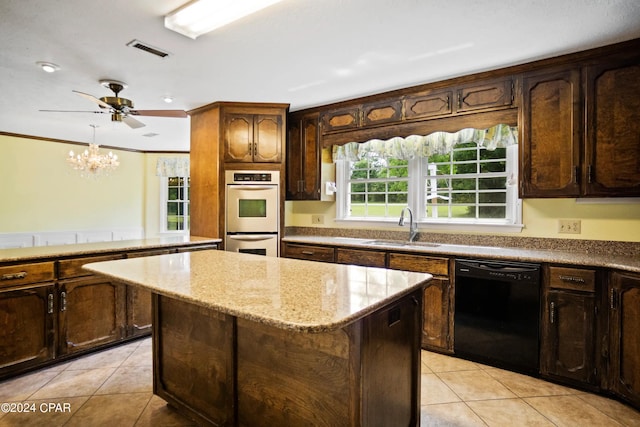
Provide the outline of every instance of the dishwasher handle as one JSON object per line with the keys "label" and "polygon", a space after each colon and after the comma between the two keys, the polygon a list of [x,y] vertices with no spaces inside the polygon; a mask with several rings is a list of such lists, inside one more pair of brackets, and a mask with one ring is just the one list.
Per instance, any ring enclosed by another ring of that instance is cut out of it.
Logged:
{"label": "dishwasher handle", "polygon": [[489,260],[466,260],[456,259],[455,264],[455,273],[459,276],[478,278],[503,279],[508,280],[525,281],[534,283],[539,281],[540,271],[540,266],[536,264]]}

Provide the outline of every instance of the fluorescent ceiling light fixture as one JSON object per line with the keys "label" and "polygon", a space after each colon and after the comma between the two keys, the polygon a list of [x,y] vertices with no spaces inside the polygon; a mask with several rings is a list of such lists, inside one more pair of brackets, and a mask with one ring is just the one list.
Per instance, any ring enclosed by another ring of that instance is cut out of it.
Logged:
{"label": "fluorescent ceiling light fixture", "polygon": [[282,0],[193,0],[165,16],[164,23],[165,27],[188,37],[195,39],[199,36],[244,17],[281,1]]}

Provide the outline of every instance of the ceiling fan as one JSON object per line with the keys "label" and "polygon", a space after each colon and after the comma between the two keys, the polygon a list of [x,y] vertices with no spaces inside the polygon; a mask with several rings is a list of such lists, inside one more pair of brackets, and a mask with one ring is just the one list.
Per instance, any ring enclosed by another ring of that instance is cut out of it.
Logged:
{"label": "ceiling fan", "polygon": [[134,106],[132,101],[118,96],[121,91],[127,87],[126,83],[114,80],[101,80],[100,84],[114,92],[114,96],[108,96],[97,98],[92,95],[80,91],[72,90],[77,94],[99,105],[104,111],[75,111],[53,110],[39,110],[45,112],[86,112],[98,114],[111,114],[111,121],[123,122],[133,129],[144,127],[145,124],[131,116],[171,117],[176,118],[185,118],[189,115],[183,110],[141,110],[133,109]]}

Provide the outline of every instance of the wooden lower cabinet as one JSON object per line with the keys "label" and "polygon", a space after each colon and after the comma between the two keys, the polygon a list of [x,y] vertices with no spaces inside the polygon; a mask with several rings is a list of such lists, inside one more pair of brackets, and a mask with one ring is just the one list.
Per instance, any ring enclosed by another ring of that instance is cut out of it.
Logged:
{"label": "wooden lower cabinet", "polygon": [[600,381],[599,362],[597,355],[597,344],[600,333],[596,292],[598,288],[596,280],[597,274],[595,270],[574,268],[562,266],[549,266],[545,271],[546,280],[543,286],[543,301],[541,325],[541,345],[540,370],[542,375],[550,378],[580,385],[598,386]]}
{"label": "wooden lower cabinet", "polygon": [[453,324],[453,299],[451,293],[451,284],[449,278],[449,259],[445,258],[399,253],[389,253],[388,267],[393,269],[431,273],[434,277],[426,286],[424,290],[424,299],[422,337],[422,348],[449,353],[453,353],[453,342],[452,338]]}
{"label": "wooden lower cabinet", "polygon": [[548,293],[544,310],[541,357],[541,375],[573,380],[586,384],[596,385],[597,381],[594,327],[596,323],[594,295],[586,295],[558,290],[553,290]]}
{"label": "wooden lower cabinet", "polygon": [[382,251],[369,250],[351,249],[336,248],[335,253],[336,259],[335,263],[374,267],[380,267],[384,268],[386,265],[386,253]]}
{"label": "wooden lower cabinet", "polygon": [[335,249],[331,247],[310,245],[287,243],[283,243],[283,257],[324,262],[334,262],[334,257]]}
{"label": "wooden lower cabinet", "polygon": [[0,378],[13,374],[53,359],[54,355],[54,292],[55,286],[52,282],[33,285],[0,289]]}
{"label": "wooden lower cabinet", "polygon": [[608,386],[617,395],[640,408],[640,274],[612,272],[609,290],[610,329],[609,336],[610,347],[609,358],[609,379]]}
{"label": "wooden lower cabinet", "polygon": [[146,290],[131,286],[127,286],[126,295],[126,313],[127,337],[147,335],[151,333],[152,327],[152,293]]}
{"label": "wooden lower cabinet", "polygon": [[103,278],[92,276],[87,276],[82,278],[63,280],[58,285],[59,304],[58,309],[58,347],[60,356],[90,349],[94,347],[119,341],[126,336],[125,320],[125,285],[112,282]]}
{"label": "wooden lower cabinet", "polygon": [[202,425],[277,426],[419,426],[420,390],[420,355],[419,334],[422,292],[416,291],[340,329],[314,333],[295,332],[232,316],[193,304],[154,294],[154,321],[157,326],[153,331],[154,361],[154,393]]}

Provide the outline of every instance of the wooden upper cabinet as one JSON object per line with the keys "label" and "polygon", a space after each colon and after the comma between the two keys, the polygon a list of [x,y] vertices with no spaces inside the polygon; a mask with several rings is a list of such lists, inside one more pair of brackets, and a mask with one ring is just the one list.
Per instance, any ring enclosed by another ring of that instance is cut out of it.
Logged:
{"label": "wooden upper cabinet", "polygon": [[329,110],[322,113],[321,118],[324,133],[338,131],[348,130],[363,127],[375,126],[390,123],[398,122],[402,120],[402,100],[399,98],[384,100],[333,110]]}
{"label": "wooden upper cabinet", "polygon": [[560,71],[528,74],[523,77],[523,100],[521,108],[520,139],[520,197],[565,197],[578,196],[580,192],[579,175],[581,133],[580,78],[579,68]]}
{"label": "wooden upper cabinet", "polygon": [[511,106],[513,103],[513,79],[507,78],[479,84],[473,84],[465,85],[456,89],[457,101],[456,112],[462,112],[491,109]]}
{"label": "wooden upper cabinet", "polygon": [[281,133],[282,121],[282,115],[271,115],[232,113],[225,113],[224,118],[224,144],[225,148],[224,161],[230,162],[280,163],[282,159],[282,137]]}
{"label": "wooden upper cabinet", "polygon": [[585,195],[590,196],[612,195],[617,196],[640,196],[640,56],[636,53],[630,58],[606,61],[586,68],[586,99],[587,111],[585,159],[586,166],[583,172],[585,187]]}
{"label": "wooden upper cabinet", "polygon": [[330,110],[322,113],[321,119],[324,132],[329,132],[356,128],[360,126],[360,110],[358,106],[352,107]]}
{"label": "wooden upper cabinet", "polygon": [[404,105],[405,119],[414,119],[434,117],[450,115],[453,111],[452,106],[453,90],[446,90],[442,91],[435,91],[424,94],[406,96],[403,101]]}
{"label": "wooden upper cabinet", "polygon": [[321,160],[321,150],[319,138],[319,117],[318,112],[301,116],[290,115],[287,121],[288,132],[286,148],[287,152],[286,196],[287,200],[320,200]]}

